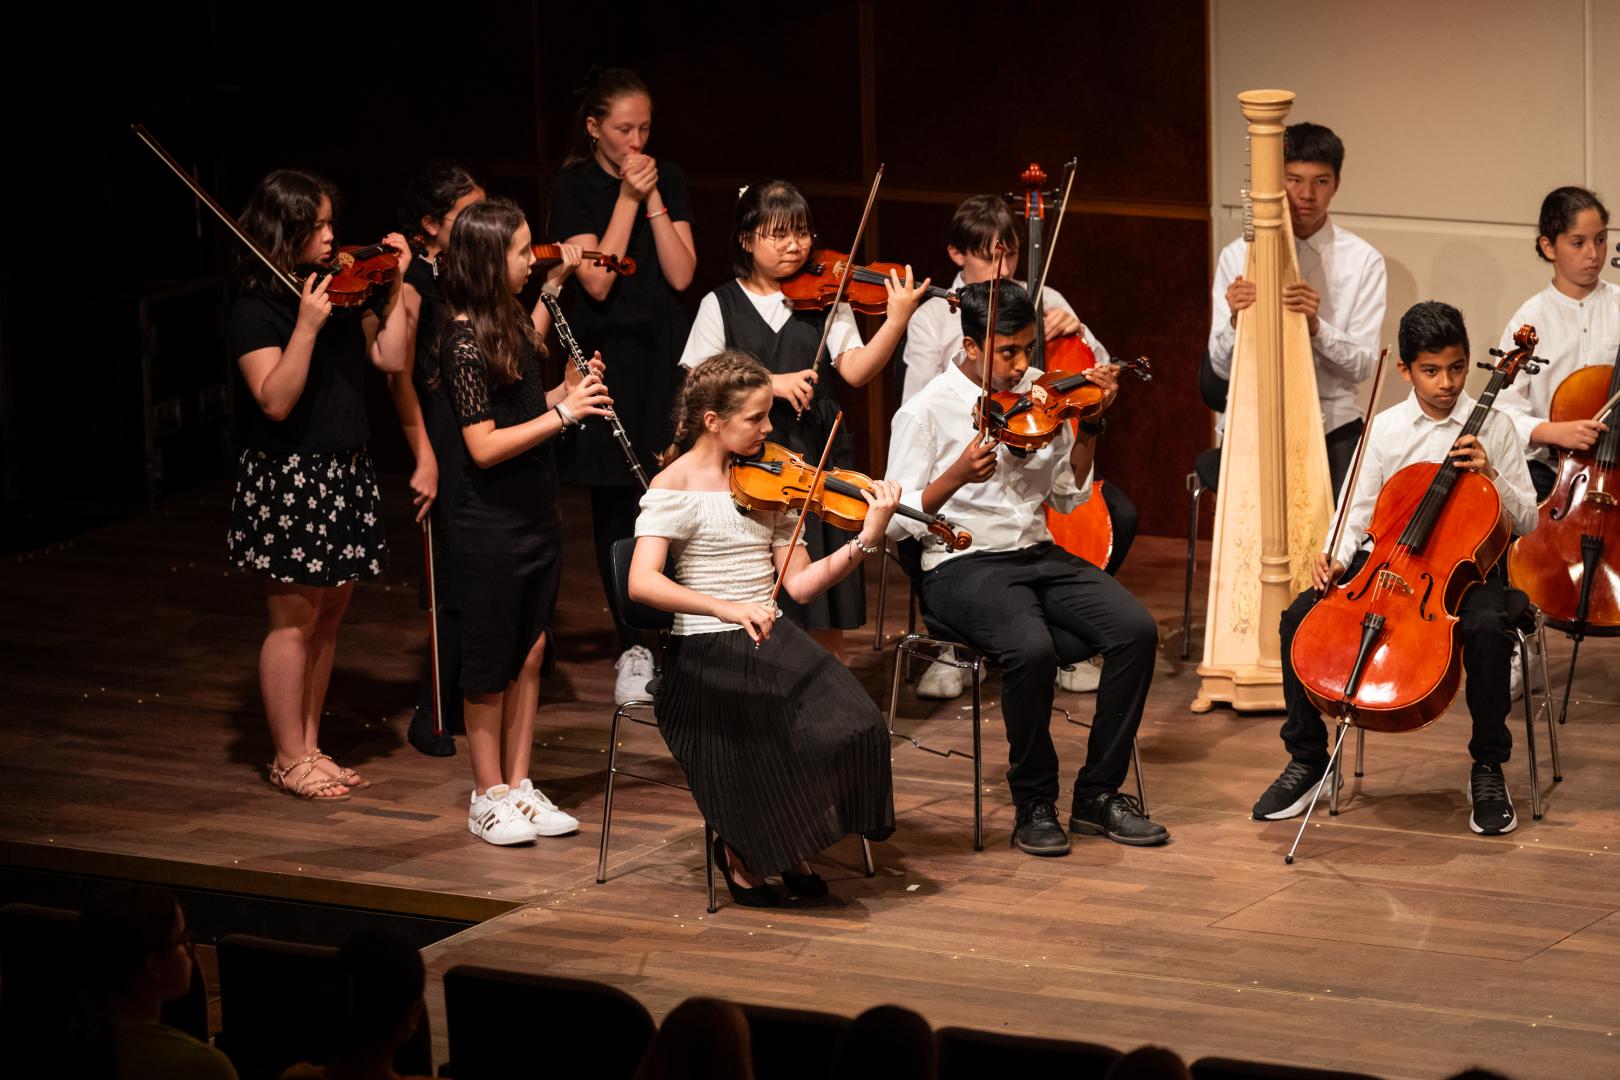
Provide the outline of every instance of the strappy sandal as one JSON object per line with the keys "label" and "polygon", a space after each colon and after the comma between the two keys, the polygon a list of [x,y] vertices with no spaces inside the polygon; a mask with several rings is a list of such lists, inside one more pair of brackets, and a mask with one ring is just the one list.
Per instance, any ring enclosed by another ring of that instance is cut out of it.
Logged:
{"label": "strappy sandal", "polygon": [[338,782],[353,789],[364,789],[371,787],[371,781],[360,778],[359,774],[348,768],[340,765],[329,755],[316,748],[313,757],[331,762],[339,770],[340,776]]}
{"label": "strappy sandal", "polygon": [[[323,794],[336,787],[348,786],[343,781],[322,775],[317,771],[319,755],[313,754],[296,760],[284,767],[278,767],[273,761],[267,765],[268,779],[272,786],[295,797],[320,802],[346,801],[351,797],[348,792],[337,794]],[[302,765],[302,770],[296,777],[289,779],[289,774]]]}

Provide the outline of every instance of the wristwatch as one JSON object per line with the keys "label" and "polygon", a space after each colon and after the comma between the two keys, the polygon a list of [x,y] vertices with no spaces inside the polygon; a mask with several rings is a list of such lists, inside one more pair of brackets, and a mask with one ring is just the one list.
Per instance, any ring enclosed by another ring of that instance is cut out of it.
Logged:
{"label": "wristwatch", "polygon": [[1093,420],[1080,420],[1077,426],[1079,431],[1094,437],[1099,436],[1105,432],[1108,424],[1107,417],[1100,416]]}

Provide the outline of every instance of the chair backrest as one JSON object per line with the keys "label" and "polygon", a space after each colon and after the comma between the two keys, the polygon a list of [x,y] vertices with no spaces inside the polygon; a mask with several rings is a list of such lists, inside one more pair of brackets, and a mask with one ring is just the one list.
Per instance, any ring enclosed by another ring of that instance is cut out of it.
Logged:
{"label": "chair backrest", "polygon": [[951,1027],[937,1031],[940,1080],[975,1080],[987,1076],[1061,1076],[1069,1080],[1100,1080],[1120,1054],[1110,1047],[1082,1042],[1032,1037]]}
{"label": "chair backrest", "polygon": [[785,1080],[821,1080],[833,1074],[840,1043],[850,1024],[849,1018],[825,1012],[759,1005],[739,1005],[748,1019],[755,1076]]}
{"label": "chair backrest", "polygon": [[[288,1066],[299,1062],[326,1063],[341,1047],[342,995],[336,962],[337,948],[232,934],[219,939],[218,948],[222,1028],[215,1042],[234,1064],[241,1079],[278,1078]],[[425,1016],[412,1038],[400,1050],[395,1059],[396,1072],[409,1075],[430,1075],[432,1070],[430,1029]]]}
{"label": "chair backrest", "polygon": [[1189,1067],[1193,1080],[1378,1080],[1378,1078],[1364,1073],[1272,1064],[1214,1057],[1206,1057],[1196,1061]]}
{"label": "chair backrest", "polygon": [[593,1080],[630,1080],[653,1038],[656,1030],[649,1012],[631,996],[611,986],[589,981],[458,964],[444,973],[445,1016],[450,1058],[442,1073],[458,1080],[510,1080],[516,1064],[549,1047],[562,1057],[575,1053],[591,1064],[587,1071]]}
{"label": "chair backrest", "polygon": [[1199,368],[1199,387],[1201,396],[1207,407],[1218,413],[1224,413],[1226,409],[1230,380],[1215,373],[1209,353],[1205,352]]}
{"label": "chair backrest", "polygon": [[[611,549],[611,561],[614,583],[612,602],[614,612],[619,621],[633,629],[654,631],[670,629],[673,625],[673,615],[637,602],[630,598],[628,586],[629,571],[637,537],[626,537],[615,541]],[[665,575],[673,575],[674,559],[672,554],[666,561]]]}

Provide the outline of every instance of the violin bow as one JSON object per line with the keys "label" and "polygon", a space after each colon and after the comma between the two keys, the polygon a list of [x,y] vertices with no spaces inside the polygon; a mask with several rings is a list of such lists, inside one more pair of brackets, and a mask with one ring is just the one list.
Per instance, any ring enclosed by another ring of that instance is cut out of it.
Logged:
{"label": "violin bow", "polygon": [[1373,415],[1376,408],[1389,347],[1386,345],[1380,353],[1364,418],[1364,425],[1357,447],[1350,472],[1343,490],[1338,496],[1341,502],[1326,553],[1331,561],[1341,542],[1346,519],[1347,502],[1346,497],[1355,489],[1370,433]]}
{"label": "violin bow", "polygon": [[212,211],[244,245],[268,267],[276,278],[281,281],[298,297],[302,297],[302,289],[296,279],[278,267],[256,241],[244,232],[234,218],[219,205],[202,187],[158,142],[142,124],[136,123],[132,125],[133,133],[158,156],[193,193],[195,197]]}
{"label": "violin bow", "polygon": [[1045,245],[1045,253],[1039,281],[1031,299],[1039,312],[1042,297],[1065,216],[1067,203],[1077,170],[1077,158],[1071,158],[1064,168],[1065,172],[1060,199],[1051,236]]}
{"label": "violin bow", "polygon": [[984,439],[989,426],[990,390],[991,372],[993,365],[998,292],[1005,251],[1005,245],[999,242],[994,247],[995,263],[988,294],[986,335],[981,355],[981,389],[977,438],[981,443]]}
{"label": "violin bow", "polygon": [[821,484],[827,460],[843,417],[843,413],[841,409],[837,414],[831,427],[808,491],[805,508],[801,511],[788,546],[787,555],[777,575],[767,603],[774,607],[787,570],[802,533],[805,521],[811,514],[810,504],[814,499],[816,490]]}
{"label": "violin bow", "polygon": [[838,305],[842,302],[852,270],[859,257],[859,249],[886,166],[881,162],[877,167],[854,239],[849,249],[849,256],[845,263],[833,301],[823,327],[820,340],[809,369],[814,373],[819,373],[819,363],[826,348],[831,326],[836,318]]}

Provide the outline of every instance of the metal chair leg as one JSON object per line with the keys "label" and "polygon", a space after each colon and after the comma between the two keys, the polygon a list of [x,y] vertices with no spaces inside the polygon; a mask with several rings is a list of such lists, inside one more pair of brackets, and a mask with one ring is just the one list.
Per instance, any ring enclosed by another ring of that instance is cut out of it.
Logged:
{"label": "metal chair leg", "polygon": [[865,876],[869,878],[875,876],[875,864],[870,841],[864,834],[861,839],[862,841],[862,850],[865,868]]}
{"label": "metal chair leg", "polygon": [[623,708],[619,707],[615,711],[610,728],[610,741],[604,797],[604,808],[601,831],[598,868],[596,878],[596,884],[605,884],[605,873],[610,833],[614,786],[617,769],[617,759],[619,727],[623,714]]}
{"label": "metal chair leg", "polygon": [[1134,772],[1138,789],[1138,798],[1142,808],[1143,817],[1150,817],[1148,810],[1145,792],[1145,784],[1136,741],[1133,736],[1131,752]]}
{"label": "metal chair leg", "polygon": [[713,855],[715,832],[705,821],[704,834],[704,843],[706,862],[707,912],[712,915],[717,912],[716,892],[714,878],[714,860]]}
{"label": "metal chair leg", "polygon": [[1526,727],[1526,741],[1531,789],[1533,820],[1542,820],[1542,808],[1539,779],[1538,756],[1535,742],[1534,721],[1534,693],[1530,679],[1529,646],[1528,639],[1522,630],[1515,630],[1518,644],[1522,694]]}
{"label": "metal chair leg", "polygon": [[877,607],[872,647],[873,651],[881,651],[884,640],[884,624],[887,574],[889,558],[888,545],[884,543],[880,556],[879,578],[876,603]]}
{"label": "metal chair leg", "polygon": [[1181,657],[1184,662],[1190,659],[1192,626],[1191,622],[1192,594],[1196,565],[1196,545],[1199,508],[1203,491],[1197,472],[1188,474],[1187,483],[1189,494],[1189,526],[1184,595],[1183,639]]}
{"label": "metal chair leg", "polygon": [[974,824],[974,851],[983,851],[982,826],[982,796],[983,792],[982,773],[982,716],[981,683],[983,664],[983,658],[975,655],[972,665],[973,786]]}
{"label": "metal chair leg", "polygon": [[1552,687],[1547,660],[1547,645],[1544,621],[1538,615],[1536,635],[1539,649],[1539,661],[1541,669],[1543,686],[1543,698],[1553,769],[1553,779],[1555,783],[1563,781],[1559,751],[1557,725],[1554,721],[1554,712],[1551,699]]}
{"label": "metal chair leg", "polygon": [[895,736],[895,722],[897,714],[898,700],[902,678],[903,666],[909,657],[910,651],[907,646],[910,634],[897,645],[887,716],[887,727],[891,738]]}

